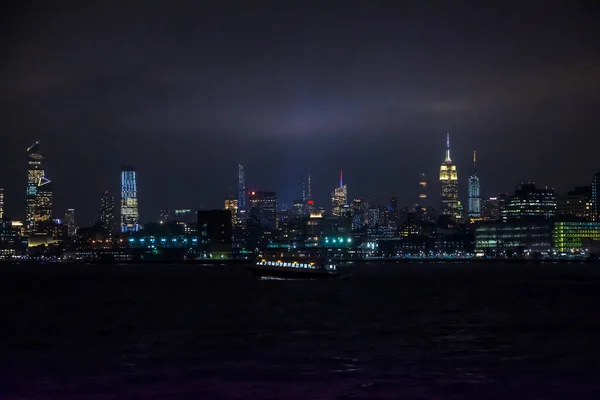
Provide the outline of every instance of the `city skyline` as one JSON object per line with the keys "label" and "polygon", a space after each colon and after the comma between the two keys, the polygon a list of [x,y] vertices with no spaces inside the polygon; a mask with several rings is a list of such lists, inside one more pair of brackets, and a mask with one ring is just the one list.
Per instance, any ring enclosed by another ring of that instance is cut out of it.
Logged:
{"label": "city skyline", "polygon": [[[481,194],[479,179],[479,175],[475,170],[476,153],[474,150],[473,154],[471,175],[466,179],[457,179],[458,183],[458,207],[462,209],[463,217],[468,219],[471,200],[472,181],[475,176],[477,182],[476,185],[481,210],[481,202],[486,198],[486,194]],[[238,184],[236,196],[239,202],[243,197],[247,198],[243,201],[247,201],[248,192],[252,190],[261,190],[259,185],[254,185],[251,187],[246,187],[245,170],[243,164],[238,164]],[[31,162],[38,163],[46,158],[39,151],[40,142],[36,141],[33,145],[27,148],[30,169],[28,174],[32,175]],[[419,188],[415,193],[419,198],[419,202],[423,202],[422,206],[430,206],[432,194],[428,194],[423,197],[423,182],[426,182],[424,173],[420,173]],[[136,198],[137,225],[156,220],[156,210],[154,210],[146,216],[140,216],[139,206],[137,206],[137,197]],[[450,134],[448,129],[446,132],[446,157],[441,170],[447,164],[452,166],[456,165],[450,157]],[[135,167],[122,165],[121,176],[121,191],[123,191],[123,168],[130,168],[134,175],[135,196],[137,196],[137,177],[135,174]],[[290,208],[294,201],[301,197],[292,195],[289,199],[283,199],[278,196],[278,204],[282,203]],[[201,200],[197,201],[198,209],[220,208],[224,199],[234,196],[230,196],[222,197],[220,205],[206,207]],[[439,206],[439,200],[442,200],[442,189],[441,185],[438,189],[438,195],[434,194],[434,200],[437,196],[438,202],[438,206],[432,205],[437,209],[443,213],[443,206]],[[61,211],[52,209],[53,189],[50,189],[50,209],[48,212],[51,217],[53,212],[60,216]],[[380,206],[385,204],[390,199],[384,199],[372,197],[376,202],[370,204]],[[369,199],[369,196],[362,196],[358,195],[354,197],[346,195],[346,201],[347,205],[352,199]],[[309,168],[308,173],[308,193],[312,201],[311,178],[311,173]],[[306,194],[306,185],[302,182],[301,198],[306,201],[309,197]],[[86,222],[85,224],[90,225],[97,222],[102,222],[102,218],[97,215],[95,219]],[[330,205],[326,209],[331,208],[331,196],[322,203],[315,203],[324,206]],[[116,220],[121,220],[121,209],[115,210],[115,216]],[[522,180],[516,186],[530,182],[536,182],[531,180]],[[489,193],[496,193],[509,192],[513,189],[507,189]],[[42,176],[43,184],[52,183],[48,179]],[[463,187],[465,186],[464,181],[467,181],[466,193],[462,193]],[[411,207],[410,199],[403,205]],[[40,163],[41,173],[43,176],[45,171]],[[340,185],[342,185],[342,173],[340,170]],[[550,185],[541,185],[553,189],[555,188]],[[398,198],[397,194],[392,194],[390,197]],[[409,197],[405,193],[401,193],[402,197]],[[33,158],[31,155],[33,150],[36,152]],[[104,195],[108,194],[108,190],[104,190]],[[25,211],[31,208],[28,204]],[[160,211],[161,213],[165,210],[161,207]],[[194,201],[190,201],[186,204],[194,203]],[[246,193],[242,197],[242,191]],[[41,178],[37,176],[37,181]],[[570,190],[575,186],[570,186]],[[27,189],[28,193],[32,189]],[[463,207],[464,203],[468,207]],[[342,186],[335,189],[339,190]],[[430,186],[427,191],[431,190]],[[28,187],[32,184],[28,183]],[[344,189],[347,186],[343,185]],[[29,180],[34,179],[30,177]],[[413,189],[408,188],[409,191]],[[323,197],[322,195],[316,197]]]}
{"label": "city skyline", "polygon": [[47,174],[53,179],[55,211],[62,215],[67,208],[76,208],[78,219],[87,224],[96,218],[98,193],[121,191],[114,177],[123,163],[135,165],[140,172],[140,216],[151,218],[165,205],[221,207],[223,198],[235,195],[236,164],[245,165],[248,187],[276,191],[287,204],[298,197],[310,167],[314,201],[326,205],[338,170],[345,172],[352,197],[377,198],[382,205],[395,194],[401,204],[413,204],[414,182],[422,171],[430,178],[430,205],[437,205],[439,153],[439,134],[449,127],[453,132],[453,160],[463,173],[459,187],[464,207],[471,153],[476,148],[483,162],[478,168],[483,198],[511,189],[523,181],[535,181],[564,193],[574,185],[586,185],[600,167],[594,149],[599,145],[597,107],[600,88],[595,6],[556,2],[540,8],[532,4],[493,7],[489,4],[429,6],[424,3],[385,8],[345,3],[344,7],[302,7],[297,4],[246,6],[236,10],[218,4],[163,8],[159,2],[144,2],[145,13],[139,13],[135,1],[115,14],[109,4],[93,2],[61,5],[60,10],[35,2],[7,11],[6,19],[21,21],[6,26],[9,42],[1,77],[0,187],[5,188],[5,210],[11,218],[23,219],[23,176],[27,173],[22,150],[38,139],[43,143]]}

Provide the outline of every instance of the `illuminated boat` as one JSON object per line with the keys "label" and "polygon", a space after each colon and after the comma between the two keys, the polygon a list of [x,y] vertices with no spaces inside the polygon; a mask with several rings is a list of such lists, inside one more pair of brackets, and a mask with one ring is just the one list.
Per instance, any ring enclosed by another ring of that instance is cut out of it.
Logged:
{"label": "illuminated boat", "polygon": [[289,258],[269,259],[265,257],[259,257],[254,265],[249,268],[255,277],[261,278],[282,279],[311,279],[334,278],[339,276],[338,269],[336,265],[330,262],[318,262],[315,260],[311,260],[299,258]]}

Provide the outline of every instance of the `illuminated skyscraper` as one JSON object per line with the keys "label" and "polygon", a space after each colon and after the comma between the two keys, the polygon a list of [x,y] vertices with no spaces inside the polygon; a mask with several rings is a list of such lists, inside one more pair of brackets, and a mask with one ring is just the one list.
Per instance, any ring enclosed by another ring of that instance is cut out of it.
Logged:
{"label": "illuminated skyscraper", "polygon": [[69,237],[71,237],[75,236],[76,232],[75,215],[75,210],[73,209],[68,209],[66,213],[65,214],[65,220],[64,222],[67,226],[67,233]]}
{"label": "illuminated skyscraper", "polygon": [[225,200],[224,208],[225,210],[229,210],[231,213],[231,217],[232,225],[236,225],[239,223],[238,212],[238,208],[239,200],[235,199],[229,199]]}
{"label": "illuminated skyscraper", "polygon": [[459,209],[458,182],[457,168],[452,161],[450,154],[450,139],[449,132],[447,132],[447,143],[445,160],[444,161],[440,168],[441,200],[441,214],[449,216],[458,222],[463,219]]}
{"label": "illuminated skyscraper", "polygon": [[246,210],[247,205],[246,204],[247,194],[246,190],[245,173],[243,165],[239,164],[238,167],[238,209],[242,210]]}
{"label": "illuminated skyscraper", "polygon": [[340,186],[337,188],[335,188],[332,194],[332,214],[335,216],[342,216],[344,208],[347,204],[347,186],[343,184],[343,178],[342,171],[340,171]]}
{"label": "illuminated skyscraper", "polygon": [[0,188],[0,221],[1,221],[4,215],[4,189],[2,188]]}
{"label": "illuminated skyscraper", "polygon": [[139,229],[139,214],[137,193],[136,174],[135,167],[123,165],[121,172],[121,232],[137,232]]}
{"label": "illuminated skyscraper", "polygon": [[39,150],[39,142],[36,142],[27,149],[28,165],[28,177],[26,203],[26,218],[25,231],[30,234],[44,234],[49,232],[52,214],[52,188],[51,181],[46,178],[42,163],[43,157]]}
{"label": "illuminated skyscraper", "polygon": [[600,221],[600,173],[596,173],[594,177],[592,183],[592,217],[593,221]]}
{"label": "illuminated skyscraper", "polygon": [[108,191],[105,191],[102,196],[100,202],[99,220],[101,224],[102,228],[108,230],[110,234],[113,234],[115,229],[115,217],[114,213],[115,203],[113,196],[109,195]]}
{"label": "illuminated skyscraper", "polygon": [[469,179],[468,193],[469,197],[468,210],[468,214],[470,218],[481,218],[481,206],[480,185],[479,178],[476,172],[476,151],[473,154],[473,168],[472,173]]}

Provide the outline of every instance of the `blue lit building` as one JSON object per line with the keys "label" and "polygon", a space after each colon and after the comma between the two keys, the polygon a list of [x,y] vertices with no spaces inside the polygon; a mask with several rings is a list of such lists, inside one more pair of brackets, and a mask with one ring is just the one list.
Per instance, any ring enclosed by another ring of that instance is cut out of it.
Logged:
{"label": "blue lit building", "polygon": [[479,178],[476,172],[476,154],[474,151],[473,156],[473,168],[472,173],[468,181],[468,194],[469,198],[468,207],[468,212],[469,218],[476,219],[481,218],[481,206],[480,183]]}
{"label": "blue lit building", "polygon": [[134,167],[123,165],[121,172],[121,232],[137,232],[139,229],[139,216],[136,179],[136,172]]}

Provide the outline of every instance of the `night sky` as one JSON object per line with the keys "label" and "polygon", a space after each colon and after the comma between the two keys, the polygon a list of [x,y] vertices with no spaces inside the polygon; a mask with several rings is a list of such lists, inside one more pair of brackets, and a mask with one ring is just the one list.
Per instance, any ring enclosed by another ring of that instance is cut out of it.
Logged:
{"label": "night sky", "polygon": [[290,1],[267,2],[183,1],[147,1],[23,1],[2,10],[0,81],[0,186],[5,188],[7,215],[20,220],[25,216],[26,147],[40,139],[47,175],[54,182],[55,216],[63,216],[66,208],[75,207],[80,226],[94,222],[103,189],[118,195],[121,163],[136,165],[142,222],[157,218],[161,207],[184,208],[217,207],[237,189],[237,163],[245,164],[248,188],[276,190],[285,203],[301,196],[302,181],[311,167],[314,198],[328,207],[330,194],[342,168],[351,198],[359,197],[385,205],[390,195],[398,195],[401,203],[414,203],[420,171],[431,177],[430,205],[438,206],[437,172],[444,157],[445,129],[452,129],[453,157],[458,166],[464,201],[472,151],[476,149],[483,196],[512,191],[521,180],[532,180],[564,192],[574,185],[589,184],[594,173],[600,171],[600,8],[596,2],[514,2],[456,2],[416,1],[402,8],[372,1],[330,3]]}

